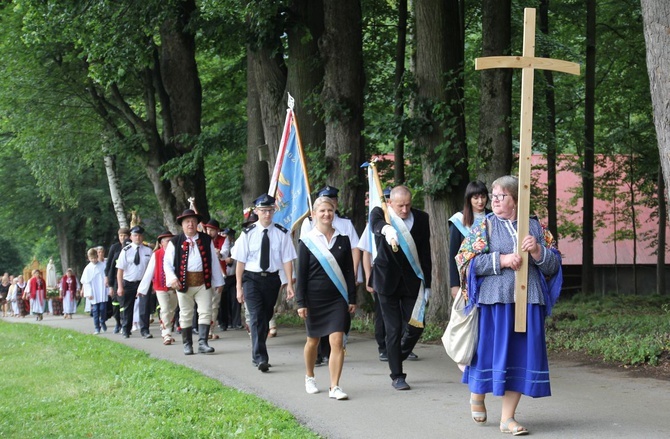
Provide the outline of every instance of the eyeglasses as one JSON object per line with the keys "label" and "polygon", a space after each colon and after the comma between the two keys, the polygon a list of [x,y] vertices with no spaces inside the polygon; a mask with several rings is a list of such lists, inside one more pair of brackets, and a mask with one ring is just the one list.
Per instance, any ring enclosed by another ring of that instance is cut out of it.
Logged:
{"label": "eyeglasses", "polygon": [[495,201],[504,201],[504,200],[506,196],[511,196],[508,194],[489,194],[490,198]]}

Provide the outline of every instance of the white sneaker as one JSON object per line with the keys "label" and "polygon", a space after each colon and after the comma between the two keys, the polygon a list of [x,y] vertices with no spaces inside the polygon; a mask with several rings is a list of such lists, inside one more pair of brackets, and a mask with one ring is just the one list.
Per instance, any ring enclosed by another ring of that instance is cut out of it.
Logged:
{"label": "white sneaker", "polygon": [[93,332],[93,335],[97,335],[100,334],[100,331],[96,330]]}
{"label": "white sneaker", "polygon": [[338,400],[344,400],[348,399],[348,396],[345,392],[344,394],[343,390],[338,386],[335,387],[330,389],[329,392],[329,398],[332,398]]}
{"label": "white sneaker", "polygon": [[314,394],[319,393],[319,389],[317,388],[316,381],[315,377],[313,377],[305,376],[305,389],[308,394]]}

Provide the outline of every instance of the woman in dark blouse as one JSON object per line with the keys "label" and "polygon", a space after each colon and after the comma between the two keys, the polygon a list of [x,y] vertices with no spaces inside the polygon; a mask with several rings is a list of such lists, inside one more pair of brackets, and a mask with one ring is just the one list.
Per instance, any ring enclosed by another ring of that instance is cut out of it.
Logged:
{"label": "woman in dark blouse", "polygon": [[304,356],[306,369],[305,386],[308,394],[319,393],[314,376],[314,369],[319,341],[322,336],[328,336],[332,348],[329,362],[330,382],[329,397],[338,400],[349,398],[339,386],[344,357],[343,339],[350,326],[350,313],[355,312],[356,294],[353,262],[350,242],[348,236],[339,234],[332,226],[335,210],[333,201],[326,197],[319,197],[313,204],[312,218],[316,221],[315,227],[300,240],[298,251],[296,298],[299,316],[305,320],[307,332],[307,339],[304,350]]}

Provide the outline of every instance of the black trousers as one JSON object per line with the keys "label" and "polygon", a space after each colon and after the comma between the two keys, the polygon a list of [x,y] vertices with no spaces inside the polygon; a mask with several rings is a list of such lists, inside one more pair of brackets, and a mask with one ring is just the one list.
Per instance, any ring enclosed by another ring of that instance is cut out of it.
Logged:
{"label": "black trousers", "polygon": [[140,294],[138,298],[139,302],[139,326],[141,335],[149,334],[150,318],[155,309],[156,295],[152,292],[147,293],[149,294],[143,295]]}
{"label": "black trousers", "polygon": [[375,314],[374,318],[375,338],[378,346],[378,350],[379,354],[387,352],[386,345],[386,334],[384,322],[379,298],[377,293],[373,292],[372,294],[374,299],[374,308]]}
{"label": "black trousers", "polygon": [[223,301],[227,303],[225,310],[227,313],[226,323],[229,327],[238,328],[242,326],[241,321],[241,304],[237,301],[236,282],[236,275],[226,277],[221,297],[222,305],[221,309],[223,309]]}
{"label": "black trousers", "polygon": [[266,343],[269,330],[269,323],[274,313],[274,309],[278,296],[281,285],[281,281],[279,277],[278,273],[257,273],[245,271],[243,277],[244,300],[250,316],[250,328],[252,343],[252,361],[256,364],[269,361]]}
{"label": "black trousers", "polygon": [[134,312],[134,305],[140,281],[132,282],[123,280],[124,291],[123,296],[119,297],[120,301],[121,324],[122,328],[122,334],[130,336],[131,330]]}
{"label": "black trousers", "polygon": [[377,294],[381,309],[386,333],[386,345],[389,367],[391,372],[390,376],[393,380],[400,377],[404,378],[407,376],[403,372],[402,362],[407,358],[414,348],[421,336],[424,328],[417,328],[408,324],[413,309],[417,298],[417,294],[408,294],[407,289],[403,287],[397,288],[392,295]]}

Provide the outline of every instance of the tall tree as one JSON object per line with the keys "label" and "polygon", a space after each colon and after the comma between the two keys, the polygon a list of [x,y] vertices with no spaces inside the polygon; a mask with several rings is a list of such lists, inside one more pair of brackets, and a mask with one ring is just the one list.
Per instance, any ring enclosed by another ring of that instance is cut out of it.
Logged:
{"label": "tall tree", "polygon": [[321,101],[324,110],[326,134],[326,172],[330,177],[328,182],[340,188],[339,203],[343,207],[352,209],[351,215],[358,230],[362,229],[364,214],[364,205],[363,174],[359,168],[364,156],[363,129],[363,90],[365,82],[363,70],[361,12],[360,0],[324,0],[324,33],[318,44],[324,63],[324,77]]}
{"label": "tall tree", "polygon": [[[543,68],[542,73],[545,79],[545,102],[547,109],[546,119],[547,121],[547,132],[545,136],[547,148],[546,156],[547,160],[547,200],[548,228],[556,238],[558,238],[557,213],[556,200],[557,188],[556,167],[557,159],[556,136],[556,113],[553,70]],[[539,27],[541,31],[545,36],[549,36],[549,0],[542,0],[540,5],[539,22]],[[544,45],[540,55],[545,58],[551,58],[551,53],[547,45]]]}
{"label": "tall tree", "polygon": [[[513,159],[512,150],[512,136],[510,125],[512,106],[511,102],[512,84],[512,69],[493,69],[481,71],[481,92],[479,106],[479,122],[478,158],[475,166],[478,179],[489,185],[497,178],[511,172]],[[510,55],[511,35],[511,0],[483,0],[481,9],[482,17],[482,48],[481,57]]]}
{"label": "tall tree", "polygon": [[[398,3],[398,17],[396,47],[395,62],[395,73],[394,77],[395,93],[394,113],[396,120],[402,120],[404,112],[404,96],[403,89],[405,69],[408,13],[408,9],[407,0],[400,0]],[[394,142],[394,179],[396,184],[403,184],[405,180],[404,132],[399,131]]]}
{"label": "tall tree", "polygon": [[670,106],[670,83],[668,65],[670,65],[670,20],[670,4],[662,0],[641,0],[647,58],[647,69],[649,77],[655,124],[662,169],[664,178],[665,188],[670,187],[670,114],[668,110]]}
{"label": "tall tree", "polygon": [[422,158],[426,210],[431,217],[432,289],[430,316],[444,320],[448,317],[450,297],[447,271],[441,268],[447,266],[448,244],[446,237],[448,219],[452,213],[459,210],[465,185],[467,185],[467,154],[465,142],[465,125],[463,107],[463,43],[461,36],[459,1],[424,0],[414,4],[416,21],[416,66],[417,100],[414,104],[415,116],[425,120],[424,130],[416,137],[416,151]]}
{"label": "tall tree", "polygon": [[582,293],[594,293],[593,260],[594,216],[594,165],[595,147],[594,136],[596,77],[596,0],[587,0],[586,29],[586,59],[585,92],[584,153],[582,175],[583,197],[583,214],[582,237],[583,242],[582,255]]}

